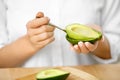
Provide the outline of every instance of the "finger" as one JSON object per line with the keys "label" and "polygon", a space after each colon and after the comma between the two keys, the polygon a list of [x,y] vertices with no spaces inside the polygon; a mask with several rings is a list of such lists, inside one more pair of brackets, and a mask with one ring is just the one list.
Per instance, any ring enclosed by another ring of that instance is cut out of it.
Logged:
{"label": "finger", "polygon": [[44,15],[42,12],[38,12],[36,15],[36,18],[40,18],[45,16]]}
{"label": "finger", "polygon": [[79,42],[78,45],[81,50],[82,53],[89,53],[89,51],[83,42]]}
{"label": "finger", "polygon": [[74,45],[70,44],[70,49],[73,51],[75,51],[73,46]]}
{"label": "finger", "polygon": [[75,45],[73,46],[75,51],[75,52],[80,53],[81,51],[79,47],[77,46],[79,45]]}
{"label": "finger", "polygon": [[55,30],[55,27],[52,27],[48,25],[43,25],[42,27],[41,25],[41,30],[43,30],[45,32],[51,32]]}
{"label": "finger", "polygon": [[98,46],[98,42],[94,43],[96,44],[92,44],[89,42],[85,42],[85,44],[87,48],[87,50],[88,48],[90,52],[94,51],[97,47]]}
{"label": "finger", "polygon": [[38,28],[30,29],[32,28],[28,29],[28,34],[31,36],[37,35],[45,32],[53,32],[55,28],[48,25],[44,25]]}
{"label": "finger", "polygon": [[31,41],[34,43],[40,42],[45,40],[51,37],[53,37],[54,33],[52,32],[48,32],[46,33],[47,32],[43,33],[42,34],[31,37]]}
{"label": "finger", "polygon": [[27,26],[28,30],[30,28],[37,28],[43,25],[47,25],[49,22],[49,18],[47,17],[41,17],[43,18],[39,18],[29,21],[26,26]]}
{"label": "finger", "polygon": [[38,46],[41,48],[45,47],[47,45],[56,39],[53,37],[51,37],[47,39],[38,43]]}

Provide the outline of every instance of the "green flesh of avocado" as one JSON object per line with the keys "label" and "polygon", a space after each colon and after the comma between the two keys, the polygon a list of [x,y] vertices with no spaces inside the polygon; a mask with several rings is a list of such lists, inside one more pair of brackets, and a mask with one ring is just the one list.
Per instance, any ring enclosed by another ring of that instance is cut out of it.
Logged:
{"label": "green flesh of avocado", "polygon": [[36,75],[36,79],[39,80],[65,80],[68,76],[68,75],[71,73],[60,70],[56,69],[47,69],[49,70],[44,70],[40,72]]}
{"label": "green flesh of avocado", "polygon": [[94,43],[96,41],[102,37],[102,33],[91,28],[84,25],[78,24],[70,24],[72,25],[68,25],[66,28],[66,34],[67,32],[66,38],[69,42],[73,44],[77,44],[79,41],[88,42]]}

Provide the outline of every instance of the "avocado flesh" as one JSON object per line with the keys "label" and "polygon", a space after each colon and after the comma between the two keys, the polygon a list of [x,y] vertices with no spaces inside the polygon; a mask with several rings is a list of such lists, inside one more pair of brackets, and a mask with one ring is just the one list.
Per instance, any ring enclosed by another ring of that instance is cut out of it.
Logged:
{"label": "avocado flesh", "polygon": [[77,44],[79,41],[88,42],[94,43],[94,42],[102,37],[102,36],[101,32],[95,30],[91,28],[84,25],[78,24],[70,24],[72,25],[68,25],[66,28],[66,34],[67,32],[66,38],[69,42],[73,44]]}
{"label": "avocado flesh", "polygon": [[65,80],[68,76],[68,75],[71,73],[60,70],[56,69],[47,69],[49,70],[44,70],[40,72],[36,75],[36,79],[39,80]]}

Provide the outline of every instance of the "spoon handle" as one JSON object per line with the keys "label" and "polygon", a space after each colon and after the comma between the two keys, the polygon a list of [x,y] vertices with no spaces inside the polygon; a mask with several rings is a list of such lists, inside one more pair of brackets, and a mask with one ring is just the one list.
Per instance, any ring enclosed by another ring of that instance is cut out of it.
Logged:
{"label": "spoon handle", "polygon": [[56,28],[65,32],[66,32],[66,30],[59,27],[51,23],[48,24],[51,26],[56,27]]}

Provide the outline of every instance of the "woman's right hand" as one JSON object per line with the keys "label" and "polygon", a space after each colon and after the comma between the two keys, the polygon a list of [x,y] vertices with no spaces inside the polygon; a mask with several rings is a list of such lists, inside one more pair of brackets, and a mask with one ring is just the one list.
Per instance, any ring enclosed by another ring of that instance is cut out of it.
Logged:
{"label": "woman's right hand", "polygon": [[28,22],[26,26],[27,28],[27,35],[29,40],[33,47],[34,48],[37,50],[39,50],[44,47],[50,43],[56,38],[54,38],[54,34],[53,30],[54,32],[54,27],[48,25],[49,21],[49,18],[48,17],[44,17],[44,14],[40,12],[38,12],[36,16],[36,19],[34,19]]}

